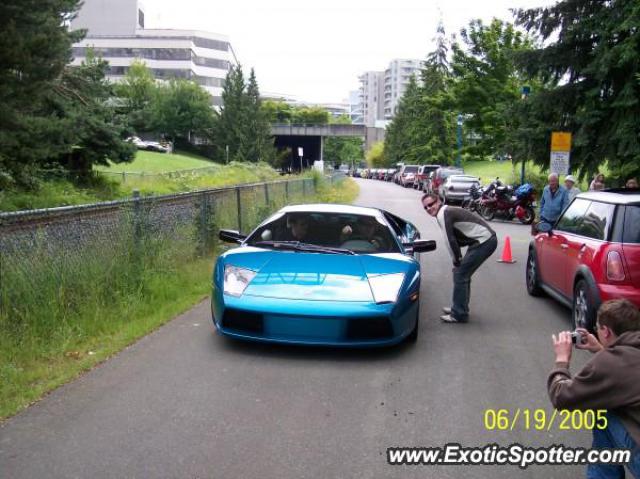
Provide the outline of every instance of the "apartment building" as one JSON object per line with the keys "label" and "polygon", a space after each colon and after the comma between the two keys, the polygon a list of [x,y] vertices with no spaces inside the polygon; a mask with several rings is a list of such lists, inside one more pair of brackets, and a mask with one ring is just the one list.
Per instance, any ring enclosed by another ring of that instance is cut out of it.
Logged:
{"label": "apartment building", "polygon": [[108,78],[113,81],[119,81],[125,76],[130,65],[137,59],[142,60],[158,80],[167,80],[173,78],[182,78],[195,81],[211,95],[213,105],[222,105],[221,96],[225,78],[231,65],[237,63],[231,45],[227,36],[215,33],[193,30],[145,29],[144,8],[138,0],[85,0],[77,16],[71,23],[70,29],[87,29],[87,35],[82,41],[73,45],[73,65],[78,65],[85,60],[89,50],[109,62]]}
{"label": "apartment building", "polygon": [[378,126],[390,120],[395,116],[400,101],[409,83],[411,76],[418,76],[423,64],[422,60],[402,59],[393,59],[385,71],[372,71],[366,72],[359,76],[360,87],[359,94],[359,103],[353,109],[361,114],[362,122],[369,127]]}
{"label": "apartment building", "polygon": [[385,120],[391,120],[397,112],[398,105],[409,83],[412,76],[416,76],[418,80],[421,67],[422,68],[423,62],[419,60],[405,59],[393,59],[384,73],[384,104],[383,108]]}

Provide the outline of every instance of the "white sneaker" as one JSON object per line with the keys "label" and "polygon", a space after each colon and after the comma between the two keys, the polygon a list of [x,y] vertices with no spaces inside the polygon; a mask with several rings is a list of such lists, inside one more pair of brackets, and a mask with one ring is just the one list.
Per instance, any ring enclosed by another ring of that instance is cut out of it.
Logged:
{"label": "white sneaker", "polygon": [[456,318],[452,315],[451,314],[448,314],[440,316],[441,321],[445,322],[446,323],[463,323],[467,321],[461,321]]}
{"label": "white sneaker", "polygon": [[452,311],[452,308],[450,307],[443,307],[442,310],[444,313],[450,315]]}

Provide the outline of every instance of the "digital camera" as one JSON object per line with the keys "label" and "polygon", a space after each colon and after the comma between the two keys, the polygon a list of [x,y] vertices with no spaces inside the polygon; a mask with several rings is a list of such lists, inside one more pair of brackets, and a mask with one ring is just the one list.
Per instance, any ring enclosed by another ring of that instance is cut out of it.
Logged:
{"label": "digital camera", "polygon": [[586,343],[586,339],[580,332],[574,331],[571,334],[572,343],[581,345]]}

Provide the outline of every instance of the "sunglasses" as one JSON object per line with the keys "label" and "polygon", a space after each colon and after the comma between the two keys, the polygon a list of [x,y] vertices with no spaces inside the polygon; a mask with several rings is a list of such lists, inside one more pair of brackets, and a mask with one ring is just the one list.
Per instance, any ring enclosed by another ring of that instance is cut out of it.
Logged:
{"label": "sunglasses", "polygon": [[438,201],[433,201],[433,202],[426,204],[428,203],[424,203],[424,209],[427,210],[433,207],[437,202]]}

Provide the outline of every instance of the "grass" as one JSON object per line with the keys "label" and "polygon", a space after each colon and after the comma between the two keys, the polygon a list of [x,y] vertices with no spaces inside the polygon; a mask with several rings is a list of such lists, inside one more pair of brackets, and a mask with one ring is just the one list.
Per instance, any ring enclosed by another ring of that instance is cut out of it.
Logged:
{"label": "grass", "polygon": [[182,170],[186,170],[210,167],[218,167],[222,166],[206,159],[206,158],[191,154],[179,152],[169,154],[147,151],[138,151],[134,161],[130,163],[111,164],[110,166],[97,166],[95,169],[102,172],[113,173],[132,172],[150,174],[158,174]]}
{"label": "grass", "polygon": [[[200,238],[195,224],[165,238],[157,233],[144,238],[143,244],[132,244],[130,230],[125,224],[115,236],[101,237],[73,252],[64,245],[60,252],[44,238],[35,238],[35,244],[16,254],[7,254],[0,263],[2,284],[0,291],[0,419],[11,416],[40,398],[49,391],[73,379],[193,306],[209,294],[211,272],[217,249],[205,252],[199,250]],[[356,183],[349,179],[332,184],[318,175],[309,174],[316,185],[316,195],[303,197],[301,188],[289,188],[290,202],[328,202],[351,203],[359,193]],[[264,205],[264,189],[258,188],[242,200],[248,203],[243,212],[248,226],[256,223],[285,202],[284,187],[275,184],[271,190],[270,205]],[[222,197],[218,209],[211,215],[213,236],[216,228],[234,226],[235,194],[227,204]]]}
{"label": "grass", "polygon": [[[66,179],[55,178],[41,182],[36,190],[0,190],[0,211],[14,211],[76,205],[130,198],[136,189],[143,195],[161,195],[247,183],[261,182],[280,179],[279,174],[267,164],[233,163],[226,165],[215,164],[195,155],[187,154],[166,154],[143,151],[139,151],[134,162],[130,164],[96,168],[101,174],[96,178],[92,178],[87,184],[80,186]],[[146,175],[132,174],[131,171],[145,171]]]}

